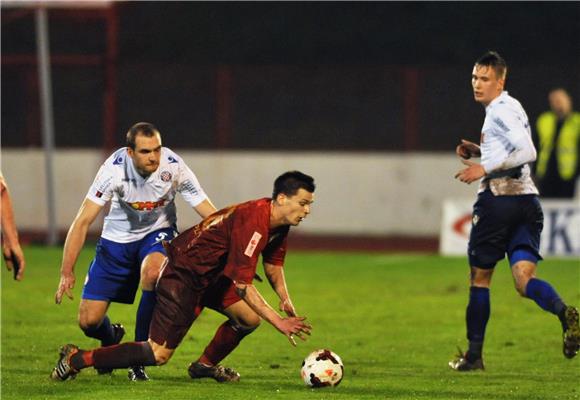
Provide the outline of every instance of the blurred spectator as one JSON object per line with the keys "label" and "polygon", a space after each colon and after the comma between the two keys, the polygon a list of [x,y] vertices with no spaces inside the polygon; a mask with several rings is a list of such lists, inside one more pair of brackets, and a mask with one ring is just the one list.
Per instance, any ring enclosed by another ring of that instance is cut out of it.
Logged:
{"label": "blurred spectator", "polygon": [[561,88],[557,88],[550,91],[548,98],[551,110],[541,114],[537,120],[536,129],[537,133],[535,139],[538,154],[536,164],[536,176],[539,186],[541,196],[545,198],[574,198],[576,183],[580,171],[578,158],[580,145],[580,113],[573,111],[571,98],[567,91]]}
{"label": "blurred spectator", "polygon": [[1,219],[2,239],[2,249],[4,260],[9,271],[14,271],[14,279],[22,281],[25,268],[25,259],[20,245],[19,238],[15,222],[13,209],[8,187],[1,172],[0,173],[1,210],[0,208]]}

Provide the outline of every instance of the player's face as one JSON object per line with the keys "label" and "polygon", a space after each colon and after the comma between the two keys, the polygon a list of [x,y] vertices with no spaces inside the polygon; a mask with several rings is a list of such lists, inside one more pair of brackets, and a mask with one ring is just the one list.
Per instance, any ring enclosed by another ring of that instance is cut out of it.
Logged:
{"label": "player's face", "polygon": [[280,206],[281,215],[283,224],[296,226],[310,214],[311,206],[313,202],[314,194],[304,189],[299,189],[295,195],[290,197],[283,194],[278,196],[277,201]]}
{"label": "player's face", "polygon": [[159,166],[161,153],[161,140],[160,135],[156,134],[151,137],[143,136],[145,135],[138,134],[135,139],[135,150],[128,148],[128,154],[132,159],[136,169],[142,177],[147,177],[157,170]]}
{"label": "player's face", "polygon": [[472,85],[475,101],[480,103],[485,106],[486,106],[503,92],[505,80],[497,77],[494,69],[489,66],[475,65],[472,72]]}

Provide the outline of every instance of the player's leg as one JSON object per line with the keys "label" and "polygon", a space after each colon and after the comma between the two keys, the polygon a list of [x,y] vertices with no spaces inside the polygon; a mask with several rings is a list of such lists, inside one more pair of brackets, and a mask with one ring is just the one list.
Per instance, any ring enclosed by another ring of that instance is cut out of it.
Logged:
{"label": "player's leg", "polygon": [[542,259],[539,253],[541,233],[543,226],[543,212],[537,196],[517,196],[518,198],[521,222],[515,227],[509,243],[508,254],[516,289],[522,296],[532,299],[543,309],[559,317],[563,331],[563,352],[566,358],[574,358],[580,349],[580,331],[578,310],[574,307],[566,305],[553,287],[547,282],[536,277],[536,270],[538,262]]}
{"label": "player's leg", "polygon": [[110,369],[125,368],[136,364],[149,366],[152,365],[163,365],[170,359],[175,349],[168,349],[165,345],[161,345],[151,341],[146,342],[129,342],[107,347],[102,347],[90,350],[83,350],[72,344],[68,344],[62,347],[60,351],[60,358],[51,374],[52,380],[62,380],[73,379],[82,369],[92,367],[99,369]]}
{"label": "player's leg", "polygon": [[79,326],[86,336],[97,339],[101,342],[101,346],[109,346],[120,342],[125,332],[121,324],[111,324],[109,319],[106,313],[110,304],[108,301],[100,300],[81,299],[79,306],[78,317]]}
{"label": "player's leg", "polygon": [[224,367],[218,364],[225,358],[238,346],[242,339],[251,333],[259,326],[261,319],[235,292],[232,282],[228,278],[223,278],[212,288],[211,297],[207,296],[205,300],[207,306],[220,312],[229,318],[219,328],[199,359],[191,364],[188,370],[190,376],[194,378],[211,377],[219,382],[238,381],[240,376],[234,369]]}
{"label": "player's leg", "polygon": [[578,311],[575,307],[566,305],[551,284],[536,277],[536,273],[538,258],[537,253],[533,248],[519,247],[508,255],[509,256],[515,288],[521,296],[531,299],[540,307],[544,310],[557,316],[560,321],[563,332],[563,352],[566,358],[573,358],[577,354],[580,347],[580,337],[579,316]]}
{"label": "player's leg", "polygon": [[[146,236],[141,242],[139,251],[140,267],[140,285],[142,290],[141,297],[137,311],[135,330],[135,341],[144,341],[148,339],[150,325],[153,312],[156,302],[155,286],[162,266],[166,258],[164,249],[162,245],[162,240],[171,240],[174,236],[176,232],[172,229],[163,229],[154,232]],[[129,369],[128,374],[129,379],[133,381],[144,381],[149,379],[143,367],[144,366],[134,366]]]}
{"label": "player's leg", "polygon": [[125,278],[131,275],[131,270],[123,267],[126,250],[123,245],[101,238],[97,244],[95,257],[91,263],[84,285],[79,306],[78,317],[79,326],[88,337],[100,340],[103,347],[119,343],[125,332],[122,324],[112,324],[106,314],[110,303],[114,301],[131,302],[126,293]]}
{"label": "player's leg", "polygon": [[485,269],[477,267],[471,267],[471,280],[469,301],[466,310],[466,323],[467,329],[468,349],[466,353],[466,359],[472,363],[479,365],[483,368],[482,359],[482,354],[486,328],[488,322],[490,317],[490,288],[491,280],[494,270],[493,268]]}
{"label": "player's leg", "polygon": [[465,315],[468,344],[467,352],[459,354],[455,359],[449,362],[449,366],[458,371],[466,371],[484,369],[482,356],[486,327],[490,317],[490,285],[496,263],[504,258],[508,231],[502,218],[501,213],[496,210],[495,199],[492,193],[488,191],[480,194],[474,208],[472,226],[468,248],[468,255],[470,267],[470,282],[469,299]]}
{"label": "player's leg", "polygon": [[222,324],[218,329],[212,340],[205,349],[199,360],[202,363],[208,366],[217,365],[238,346],[242,339],[254,331],[259,325],[262,319],[243,301],[241,300],[223,310],[223,314],[230,318]]}
{"label": "player's leg", "polygon": [[201,310],[201,297],[199,293],[194,292],[184,283],[185,279],[182,275],[170,270],[158,284],[158,302],[155,308],[150,328],[150,336],[149,341],[124,343],[117,345],[84,351],[72,344],[66,345],[61,348],[59,360],[50,377],[56,380],[66,380],[74,377],[81,369],[93,366],[97,368],[125,368],[135,365],[162,365],[168,361]]}

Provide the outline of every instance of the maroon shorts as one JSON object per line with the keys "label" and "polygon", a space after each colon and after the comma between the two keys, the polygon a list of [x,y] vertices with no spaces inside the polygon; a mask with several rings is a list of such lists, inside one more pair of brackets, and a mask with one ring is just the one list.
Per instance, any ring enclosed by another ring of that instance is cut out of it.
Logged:
{"label": "maroon shorts", "polygon": [[198,290],[192,290],[195,286],[191,284],[193,272],[175,267],[169,262],[162,272],[156,288],[157,302],[153,314],[149,332],[149,336],[151,340],[170,349],[175,349],[180,343],[197,317],[206,306],[220,312],[242,299],[235,293],[235,286],[229,278],[221,276],[216,283],[204,289]]}

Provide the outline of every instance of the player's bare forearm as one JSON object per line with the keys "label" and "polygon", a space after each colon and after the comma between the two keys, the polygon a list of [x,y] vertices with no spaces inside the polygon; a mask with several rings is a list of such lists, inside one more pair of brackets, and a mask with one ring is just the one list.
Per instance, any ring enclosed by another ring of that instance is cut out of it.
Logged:
{"label": "player's bare forearm", "polygon": [[266,301],[254,286],[255,285],[236,283],[236,293],[262,318],[278,329],[279,324],[282,319]]}
{"label": "player's bare forearm", "polygon": [[235,283],[237,293],[258,315],[271,324],[280,332],[287,337],[291,344],[297,346],[293,336],[297,336],[303,340],[306,340],[306,335],[310,335],[312,327],[305,322],[305,317],[292,317],[282,318],[269,306],[265,300],[253,285],[239,283]]}
{"label": "player's bare forearm", "polygon": [[2,230],[3,240],[9,248],[12,248],[19,244],[19,239],[15,221],[12,203],[8,190],[4,183],[2,183],[1,196],[1,214],[0,212]]}
{"label": "player's bare forearm", "polygon": [[210,215],[217,211],[216,207],[213,204],[209,198],[208,198],[196,206],[194,208],[197,213],[202,217],[200,218],[205,218]]}
{"label": "player's bare forearm", "polygon": [[55,303],[60,304],[64,293],[71,299],[73,298],[72,291],[75,284],[74,267],[78,257],[85,242],[87,233],[90,226],[97,216],[103,207],[87,199],[85,199],[67,234],[63,251],[63,259],[61,265],[61,273],[59,285],[55,297]]}
{"label": "player's bare forearm", "polygon": [[66,272],[73,272],[78,257],[84,245],[88,230],[88,226],[81,224],[77,224],[76,221],[71,226],[67,234],[63,250],[63,257],[61,265],[61,273]]}
{"label": "player's bare forearm", "polygon": [[22,280],[26,264],[23,252],[21,248],[12,205],[12,201],[6,184],[4,179],[0,179],[1,213],[1,224],[3,237],[2,244],[2,252],[5,263],[8,270],[13,271],[15,280]]}
{"label": "player's bare forearm", "polygon": [[280,299],[280,311],[284,311],[289,316],[297,316],[287,288],[283,266],[264,263],[264,270],[270,284]]}

